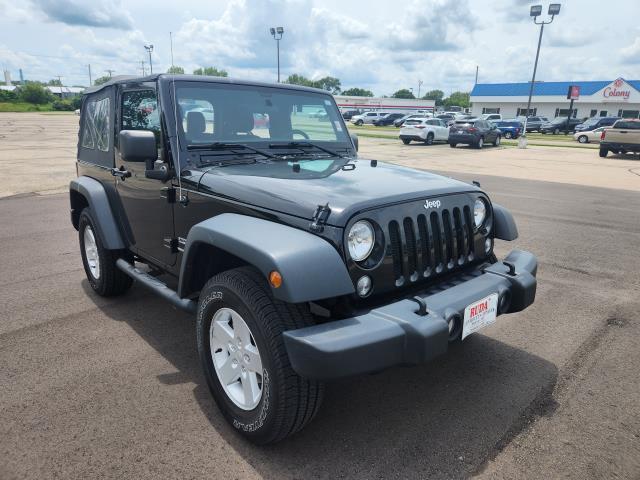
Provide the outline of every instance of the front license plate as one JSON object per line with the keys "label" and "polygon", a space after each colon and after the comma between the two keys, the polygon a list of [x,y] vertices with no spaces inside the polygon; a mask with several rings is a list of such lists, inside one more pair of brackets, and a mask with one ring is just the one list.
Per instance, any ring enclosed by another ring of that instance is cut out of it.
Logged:
{"label": "front license plate", "polygon": [[466,307],[464,315],[464,321],[463,326],[462,339],[495,322],[497,314],[498,293],[494,293]]}

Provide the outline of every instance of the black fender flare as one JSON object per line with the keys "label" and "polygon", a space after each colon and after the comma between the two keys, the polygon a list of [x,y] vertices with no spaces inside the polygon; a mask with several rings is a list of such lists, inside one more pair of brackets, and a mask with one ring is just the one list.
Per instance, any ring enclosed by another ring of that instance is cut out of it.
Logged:
{"label": "black fender flare", "polygon": [[518,238],[518,232],[515,220],[509,210],[502,206],[497,204],[492,204],[493,212],[494,237],[502,240],[511,241]]}
{"label": "black fender flare", "polygon": [[81,213],[78,210],[83,206],[78,204],[77,197],[74,193],[75,192],[83,197],[92,212],[97,232],[105,248],[111,250],[116,250],[125,248],[125,243],[118,227],[104,186],[98,181],[93,178],[85,176],[81,176],[69,183],[72,221],[77,229],[75,218]]}
{"label": "black fender flare", "polygon": [[334,297],[354,293],[354,286],[343,260],[337,250],[328,242],[320,237],[305,231],[263,219],[231,213],[225,213],[198,223],[190,229],[185,244],[179,278],[178,295],[183,298],[192,293],[189,289],[189,280],[197,266],[194,261],[199,244],[208,244],[235,256],[258,269],[267,279],[271,271],[279,271],[283,280],[280,288],[270,287],[275,298],[290,303],[298,303]]}

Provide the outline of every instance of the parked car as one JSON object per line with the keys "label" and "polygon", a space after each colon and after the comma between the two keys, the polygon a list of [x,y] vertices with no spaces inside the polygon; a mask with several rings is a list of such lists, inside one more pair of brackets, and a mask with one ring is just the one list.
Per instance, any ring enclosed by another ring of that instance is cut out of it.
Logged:
{"label": "parked car", "polygon": [[387,112],[373,112],[365,112],[359,115],[353,116],[350,121],[354,124],[360,126],[364,124],[373,124],[374,121],[379,119],[383,117],[389,113]]}
{"label": "parked car", "polygon": [[441,114],[434,117],[443,120],[448,126],[452,125],[455,120],[456,120],[456,116],[452,114],[444,113],[446,114]]}
{"label": "parked car", "polygon": [[[538,116],[531,116],[526,119],[526,132],[539,132],[542,125],[549,122],[548,117]],[[525,118],[526,117],[522,116],[515,119],[519,121],[524,124],[525,122]]]}
{"label": "parked car", "polygon": [[[68,140],[77,138],[76,177],[69,183],[70,223],[75,227],[86,281],[72,278],[79,288],[107,298],[119,315],[136,322],[141,308],[162,309],[163,322],[170,316],[181,322],[180,331],[189,327],[168,305],[193,315],[194,354],[183,351],[183,342],[166,342],[164,355],[180,355],[187,363],[199,357],[203,378],[230,429],[258,444],[274,443],[298,432],[316,416],[322,402],[325,381],[372,373],[400,365],[422,364],[448,352],[450,346],[496,322],[498,316],[523,311],[535,301],[537,264],[535,255],[517,248],[499,262],[494,249],[497,240],[512,241],[519,237],[515,220],[507,209],[493,202],[481,187],[426,171],[357,157],[357,142],[349,134],[331,93],[292,85],[234,81],[234,85],[185,75],[157,75],[119,79],[86,90],[82,103],[79,134],[70,132]],[[215,132],[205,131],[204,113],[178,109],[182,99],[215,103]],[[316,124],[297,117],[296,112],[311,105],[325,110],[336,128],[318,129]],[[137,114],[141,100],[158,98],[158,118],[151,124]],[[479,341],[470,346],[475,353],[491,356],[505,369],[510,359],[502,358],[490,342]],[[262,137],[252,135],[254,113],[268,114],[272,129]],[[135,283],[157,295],[116,300]],[[455,347],[450,355],[460,358],[465,352]],[[296,131],[305,141],[291,142]],[[401,394],[406,397],[417,394],[409,388]],[[167,332],[164,323],[159,323],[160,336]],[[157,373],[130,371],[131,376]]]}
{"label": "parked car", "polygon": [[495,147],[500,144],[502,132],[494,125],[487,120],[479,119],[473,120],[456,120],[450,128],[448,142],[453,149],[459,144],[468,144],[480,149],[487,143],[492,143]]}
{"label": "parked car", "polygon": [[619,154],[623,154],[629,152],[640,153],[640,120],[636,119],[622,119],[615,122],[613,126],[604,129],[601,133],[599,155],[601,157],[606,157],[609,151]]}
{"label": "parked car", "polygon": [[393,122],[394,126],[398,128],[402,126],[407,119],[414,118],[426,118],[426,116],[422,114],[408,114],[410,115],[405,115],[401,118],[397,119]]}
{"label": "parked car", "polygon": [[513,138],[517,138],[521,135],[524,130],[524,125],[520,122],[516,120],[506,120],[504,121],[493,122],[496,126],[502,133],[505,138],[509,139]]}
{"label": "parked car", "polygon": [[449,128],[442,120],[434,118],[412,118],[406,120],[400,131],[399,137],[406,146],[412,141],[420,141],[430,145],[435,141],[447,141],[449,136]]}
{"label": "parked car", "polygon": [[485,120],[491,121],[494,122],[501,121],[502,119],[502,115],[500,114],[483,114],[481,118]]}
{"label": "parked car", "polygon": [[573,134],[575,128],[578,124],[582,123],[582,120],[573,118],[569,119],[567,126],[567,117],[556,117],[551,121],[547,123],[542,124],[538,131],[544,134],[551,133],[555,135],[567,131]]}
{"label": "parked car", "polygon": [[593,130],[602,127],[612,126],[621,117],[592,117],[580,124],[576,125],[575,130],[576,132]]}
{"label": "parked car", "polygon": [[356,110],[347,110],[343,112],[342,111],[342,115],[343,119],[348,120],[350,120],[353,116],[361,114],[361,110]]}
{"label": "parked car", "polygon": [[401,113],[390,113],[379,119],[374,120],[373,123],[376,126],[386,126],[391,125],[397,120],[405,116],[405,114]]}
{"label": "parked car", "polygon": [[609,127],[599,127],[593,130],[581,131],[577,131],[573,136],[575,140],[581,143],[599,142],[602,133],[604,129]]}

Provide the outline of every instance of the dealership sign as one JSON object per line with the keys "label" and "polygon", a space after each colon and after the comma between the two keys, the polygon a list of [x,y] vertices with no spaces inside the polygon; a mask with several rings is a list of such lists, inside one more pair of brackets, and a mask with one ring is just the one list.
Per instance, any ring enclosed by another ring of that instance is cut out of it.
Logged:
{"label": "dealership sign", "polygon": [[579,99],[580,93],[580,86],[574,85],[572,85],[568,87],[567,99],[575,100]]}
{"label": "dealership sign", "polygon": [[605,101],[628,101],[631,95],[631,91],[632,87],[626,82],[621,78],[619,78],[613,82],[605,88],[602,92]]}

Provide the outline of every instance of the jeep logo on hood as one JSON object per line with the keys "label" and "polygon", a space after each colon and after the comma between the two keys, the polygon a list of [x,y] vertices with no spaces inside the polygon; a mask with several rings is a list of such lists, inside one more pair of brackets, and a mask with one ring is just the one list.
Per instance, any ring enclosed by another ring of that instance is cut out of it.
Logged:
{"label": "jeep logo on hood", "polygon": [[441,201],[439,200],[435,200],[433,201],[429,200],[425,200],[424,207],[426,209],[436,208],[440,208],[441,204]]}

